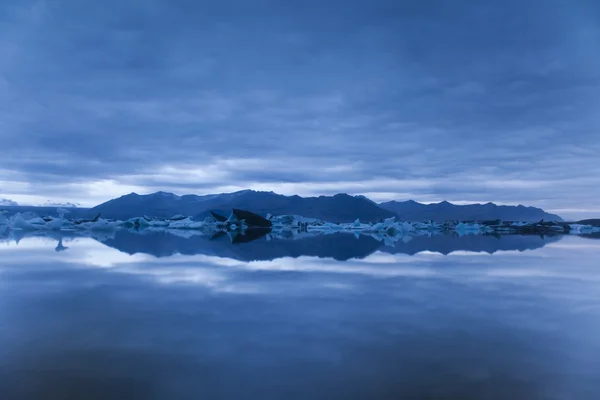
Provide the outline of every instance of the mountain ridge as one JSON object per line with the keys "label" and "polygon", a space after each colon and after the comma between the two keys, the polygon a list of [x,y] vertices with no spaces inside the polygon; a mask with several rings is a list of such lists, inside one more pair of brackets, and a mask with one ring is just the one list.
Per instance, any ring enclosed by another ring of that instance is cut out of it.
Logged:
{"label": "mountain ridge", "polygon": [[228,211],[235,207],[254,212],[260,215],[295,214],[336,222],[349,222],[358,219],[371,222],[394,216],[402,220],[411,221],[432,220],[436,221],[457,220],[492,220],[496,219],[509,220],[540,221],[540,219],[562,221],[560,217],[535,207],[497,205],[491,202],[483,204],[456,205],[446,201],[429,204],[420,203],[413,200],[377,203],[363,195],[354,196],[344,193],[339,193],[332,196],[324,196],[302,197],[298,195],[287,196],[270,191],[258,191],[248,189],[235,192],[203,195],[188,194],[179,196],[172,193],[161,191],[143,195],[133,192],[92,207],[93,212],[101,213],[108,218],[124,219],[142,215],[166,218],[176,214],[186,214],[201,219],[209,215],[210,210]]}
{"label": "mountain ridge", "polygon": [[[488,220],[499,219],[508,221],[512,220],[535,221],[543,220],[564,221],[561,217],[557,215],[549,213],[540,208],[520,205],[516,206],[498,205],[492,202],[488,202],[484,204],[476,203],[464,205],[458,205],[445,201],[438,203],[425,204],[416,202],[412,200],[406,201],[391,201],[379,203],[379,207],[395,212],[401,220],[412,221],[431,220],[435,221],[456,220]],[[440,216],[443,208],[443,218]]]}
{"label": "mountain ridge", "polygon": [[248,190],[212,195],[189,195],[179,196],[163,192],[158,192],[146,195],[131,193],[98,205],[91,210],[100,213],[109,218],[128,218],[142,214],[166,218],[176,214],[190,215],[199,218],[207,216],[210,210],[230,210],[234,208],[241,208],[261,215],[272,214],[295,214],[327,220],[333,222],[348,222],[358,218],[365,221],[376,221],[396,215],[365,198],[354,197],[343,193],[339,193],[333,196],[301,197],[297,195],[287,196],[271,192]]}
{"label": "mountain ridge", "polygon": [[0,206],[7,206],[14,207],[18,207],[19,205],[18,203],[9,199],[0,198]]}
{"label": "mountain ridge", "polygon": [[52,208],[50,207],[63,208],[79,208],[80,206],[79,204],[68,202],[63,203],[48,201],[44,203],[39,205],[39,207]]}

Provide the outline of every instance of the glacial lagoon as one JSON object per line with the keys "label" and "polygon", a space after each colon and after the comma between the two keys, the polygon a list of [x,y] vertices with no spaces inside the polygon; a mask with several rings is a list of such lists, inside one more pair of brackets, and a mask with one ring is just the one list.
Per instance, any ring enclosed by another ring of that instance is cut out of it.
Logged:
{"label": "glacial lagoon", "polygon": [[138,233],[124,230],[87,237],[49,232],[14,235],[0,239],[0,391],[3,399],[365,399],[599,399],[600,395],[600,243],[595,237],[520,235],[419,236],[387,245],[366,235],[337,234],[292,238],[260,236],[248,241],[161,232]]}

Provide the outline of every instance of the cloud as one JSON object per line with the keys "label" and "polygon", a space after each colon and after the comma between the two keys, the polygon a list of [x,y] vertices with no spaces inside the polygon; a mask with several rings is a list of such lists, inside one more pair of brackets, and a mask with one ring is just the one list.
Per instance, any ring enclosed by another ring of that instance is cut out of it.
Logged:
{"label": "cloud", "polygon": [[[232,1],[215,4],[186,3],[178,6],[159,0],[123,4],[113,1],[83,7],[79,2],[64,1],[4,1],[0,19],[1,51],[6,55],[0,63],[0,139],[3,148],[0,194],[15,200],[40,197],[94,204],[138,186],[140,192],[156,189],[207,193],[229,188],[299,189],[299,194],[327,194],[326,184],[338,191],[386,194],[385,199],[414,195],[416,200],[492,201],[529,204],[559,209],[593,209],[600,185],[599,150],[600,57],[595,45],[600,38],[600,24],[592,17],[599,6],[592,2],[541,2],[462,3],[381,1],[352,3],[334,1],[326,11],[319,2],[307,1],[300,6],[266,1],[250,6],[248,2]],[[115,190],[95,197],[90,186],[109,181]],[[428,182],[417,187],[406,182]]]}

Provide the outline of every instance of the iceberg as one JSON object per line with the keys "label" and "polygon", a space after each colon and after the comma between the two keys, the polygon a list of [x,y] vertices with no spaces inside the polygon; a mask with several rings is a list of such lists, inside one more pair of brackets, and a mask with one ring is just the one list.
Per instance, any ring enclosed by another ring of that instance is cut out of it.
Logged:
{"label": "iceberg", "polygon": [[351,224],[343,224],[341,225],[347,229],[356,230],[365,230],[370,228],[371,226],[371,224],[369,224],[361,223],[359,219],[357,219]]}
{"label": "iceberg", "polygon": [[581,235],[597,233],[600,232],[600,227],[589,225],[576,224],[572,224],[570,225],[569,226],[571,235],[572,234],[577,234]]}
{"label": "iceberg", "polygon": [[6,214],[10,213],[6,210],[0,210],[0,225],[6,225],[9,223],[9,219]]}
{"label": "iceberg", "polygon": [[457,232],[485,232],[483,233],[491,232],[494,230],[493,229],[486,225],[481,224],[477,223],[462,223],[462,222],[457,224],[455,228]]}
{"label": "iceberg", "polygon": [[[26,218],[31,216],[19,213],[16,213],[10,220],[10,227],[14,230],[36,230],[40,228],[39,224],[35,224],[28,221],[36,222],[39,217],[33,218]],[[43,220],[41,221],[46,223]]]}
{"label": "iceberg", "polygon": [[[281,238],[297,238],[309,235],[326,235],[342,232],[353,234],[357,237],[368,235],[390,246],[399,241],[406,242],[417,236],[434,236],[448,233],[461,236],[468,235],[505,234],[535,234],[552,235],[568,233],[582,235],[591,234],[600,232],[600,227],[578,224],[569,225],[551,222],[504,222],[499,220],[478,222],[450,221],[442,223],[427,220],[419,222],[396,221],[393,216],[375,223],[364,223],[358,219],[349,223],[335,223],[293,214],[289,215],[268,215],[268,219],[244,210],[234,209],[227,218],[214,212],[200,222],[189,216],[178,215],[165,219],[142,216],[121,221],[104,219],[99,215],[92,219],[68,219],[69,210],[58,208],[55,216],[40,217],[32,212],[18,213],[9,217],[10,211],[0,209],[0,234],[5,235],[31,231],[44,232],[77,231],[84,235],[108,235],[122,229],[131,229],[141,233],[146,232],[167,231],[188,237],[196,235],[220,235],[233,233],[268,231],[267,240],[275,240]],[[238,243],[241,239],[234,235],[232,241]]]}
{"label": "iceberg", "polygon": [[49,230],[54,230],[73,229],[74,224],[70,221],[62,219],[54,219],[52,218],[45,222],[43,226],[44,229]]}
{"label": "iceberg", "polygon": [[112,231],[118,229],[119,225],[118,222],[106,220],[101,218],[95,221],[85,222],[78,225],[79,228],[91,231]]}
{"label": "iceberg", "polygon": [[194,221],[191,217],[187,217],[187,218],[170,222],[168,226],[168,229],[200,229],[204,226],[204,222]]}

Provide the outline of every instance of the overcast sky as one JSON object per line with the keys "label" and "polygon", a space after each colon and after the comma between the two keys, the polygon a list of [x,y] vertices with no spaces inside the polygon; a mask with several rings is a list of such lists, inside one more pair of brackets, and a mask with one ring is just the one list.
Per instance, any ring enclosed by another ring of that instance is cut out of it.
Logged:
{"label": "overcast sky", "polygon": [[386,200],[519,203],[543,207],[567,216],[600,215],[600,3],[596,0],[388,0],[209,1],[135,0],[49,0],[45,1],[3,0],[0,4],[0,197],[24,203],[70,201],[91,205],[131,192],[171,191],[177,194],[227,192],[249,188],[286,194],[315,195],[345,192]]}

